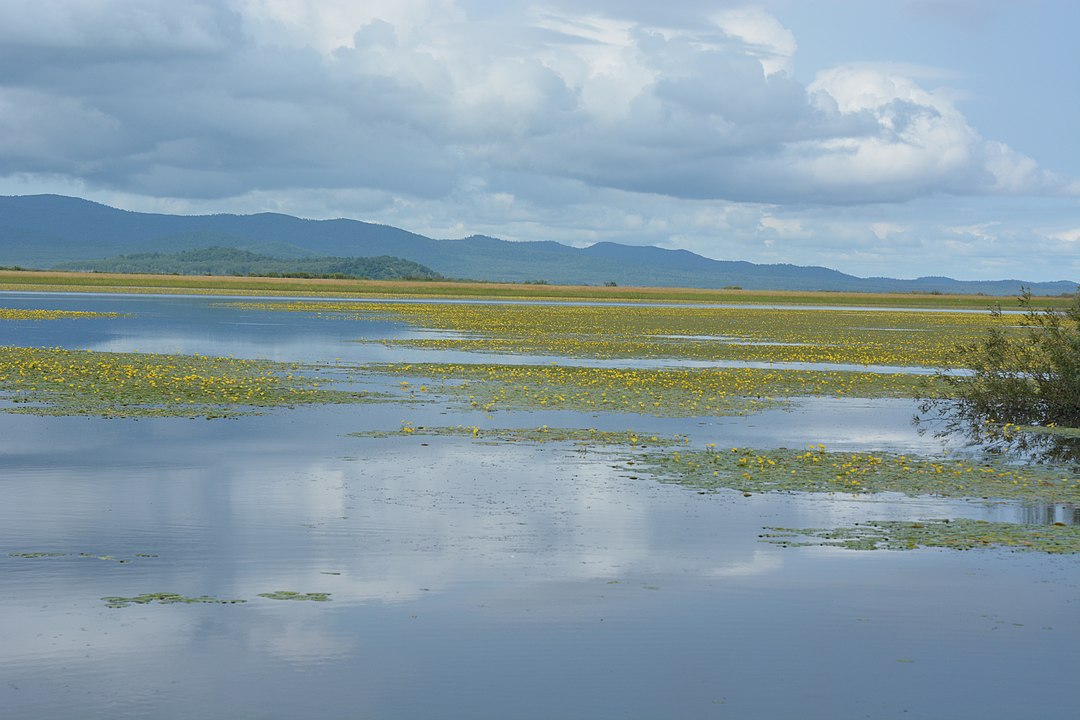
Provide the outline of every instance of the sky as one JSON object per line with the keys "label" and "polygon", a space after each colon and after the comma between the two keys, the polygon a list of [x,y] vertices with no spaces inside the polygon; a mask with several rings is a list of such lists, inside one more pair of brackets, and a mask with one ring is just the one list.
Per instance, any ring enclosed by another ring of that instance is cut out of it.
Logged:
{"label": "sky", "polygon": [[387,224],[441,239],[481,234],[521,241],[552,240],[580,247],[601,241],[685,249],[715,259],[825,266],[863,276],[1080,281],[1080,42],[1080,3],[1070,0],[769,0],[763,2],[618,0],[5,0],[0,3],[0,196],[51,193],[79,196],[129,210],[186,214],[278,212],[309,218],[345,217]]}

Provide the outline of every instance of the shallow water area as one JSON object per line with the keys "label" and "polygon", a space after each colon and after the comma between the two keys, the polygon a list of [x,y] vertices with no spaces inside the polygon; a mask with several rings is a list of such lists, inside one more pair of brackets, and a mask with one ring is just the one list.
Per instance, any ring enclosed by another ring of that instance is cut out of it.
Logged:
{"label": "shallow water area", "polygon": [[[558,364],[629,369],[684,368],[742,368],[840,371],[927,375],[935,372],[931,367],[812,362],[772,362],[748,360],[705,360],[670,358],[597,358],[482,352],[383,345],[384,342],[466,337],[470,334],[413,327],[403,321],[366,319],[360,323],[347,317],[255,310],[229,305],[224,296],[148,296],[97,294],[0,292],[0,306],[24,309],[53,309],[127,313],[127,317],[89,320],[15,321],[0,328],[0,344],[74,348],[98,351],[195,354],[314,363],[328,362],[356,364],[377,363],[496,363],[522,365]],[[474,304],[480,301],[431,301],[435,303]],[[784,343],[739,342],[744,345],[788,345]],[[377,302],[369,299],[356,299],[348,302]],[[484,304],[521,304],[512,301]],[[429,301],[401,300],[414,303]]]}
{"label": "shallow water area", "polygon": [[[1080,563],[1077,556],[1049,556],[1000,550],[859,552],[823,547],[783,548],[760,541],[766,527],[829,527],[866,521],[958,517],[1040,523],[1074,521],[1070,509],[927,497],[706,493],[656,481],[626,465],[626,448],[526,443],[477,443],[466,437],[407,436],[401,426],[574,427],[686,436],[690,445],[875,449],[932,454],[956,448],[911,426],[912,401],[817,398],[743,417],[661,418],[629,414],[468,410],[441,402],[300,407],[227,420],[0,416],[0,638],[0,707],[5,718],[243,717],[410,718],[776,717],[847,718],[1054,716],[1069,706],[1080,663]],[[2,343],[228,355],[351,363],[370,351],[337,321],[212,308],[207,298],[23,296],[0,304],[136,313],[130,318],[4,324]],[[102,597],[172,593],[244,602],[108,607]],[[261,596],[278,592],[328,593],[328,601],[283,601]],[[364,323],[375,334],[415,332],[393,323]],[[386,437],[350,437],[357,431],[387,431]]]}

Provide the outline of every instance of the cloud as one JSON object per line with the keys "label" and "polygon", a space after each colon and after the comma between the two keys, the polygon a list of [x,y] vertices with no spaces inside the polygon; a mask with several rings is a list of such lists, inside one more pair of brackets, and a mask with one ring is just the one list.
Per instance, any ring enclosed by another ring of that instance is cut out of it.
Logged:
{"label": "cloud", "polygon": [[874,222],[869,225],[870,230],[877,239],[883,241],[887,240],[893,235],[907,231],[907,227],[893,223],[885,222]]}
{"label": "cloud", "polygon": [[1073,243],[1080,242],[1080,226],[1069,230],[1052,233],[1048,237],[1055,240],[1068,243]]}
{"label": "cloud", "polygon": [[747,53],[759,60],[766,75],[771,75],[782,72],[793,75],[793,59],[797,46],[794,35],[775,18],[759,8],[739,8],[720,12],[713,16],[713,21],[726,35],[744,42]]}
{"label": "cloud", "polygon": [[676,27],[644,21],[640,5],[619,13],[507,4],[500,13],[476,3],[424,0],[355,3],[306,0],[243,0],[186,4],[116,0],[83,4],[19,1],[0,8],[2,55],[38,58],[33,70],[0,70],[0,125],[13,140],[0,145],[0,173],[47,172],[126,192],[203,198],[305,188],[365,188],[425,197],[449,196],[470,175],[494,182],[500,173],[570,179],[592,186],[674,197],[773,203],[831,203],[894,202],[936,194],[1049,194],[1070,192],[1068,183],[1002,143],[984,141],[955,106],[949,90],[926,89],[913,78],[866,66],[841,66],[822,71],[805,87],[792,77],[797,38],[777,18],[759,9],[730,7],[678,17]]}
{"label": "cloud", "polygon": [[988,231],[989,229],[1000,224],[1000,222],[995,221],[993,222],[987,222],[969,226],[947,227],[946,230],[951,233],[958,235],[967,236],[984,241],[992,241],[996,239],[996,235]]}
{"label": "cloud", "polygon": [[0,6],[0,46],[5,54],[18,53],[40,58],[43,51],[64,57],[131,59],[139,57],[217,54],[224,52],[239,39],[241,17],[224,4],[207,0],[194,0],[180,4],[163,0],[96,0],[92,2],[67,2],[63,0],[6,0]]}
{"label": "cloud", "polygon": [[793,219],[782,219],[769,215],[765,215],[760,219],[759,226],[762,231],[769,231],[781,235],[798,235],[804,232],[803,225],[801,221]]}

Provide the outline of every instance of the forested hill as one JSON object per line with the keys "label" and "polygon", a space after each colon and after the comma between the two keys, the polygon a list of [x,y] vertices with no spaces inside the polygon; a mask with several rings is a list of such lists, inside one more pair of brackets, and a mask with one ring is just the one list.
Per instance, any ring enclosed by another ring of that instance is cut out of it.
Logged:
{"label": "forested hill", "polygon": [[1024,278],[992,281],[961,281],[940,277],[907,280],[855,277],[828,268],[709,259],[687,251],[604,242],[581,249],[554,242],[510,242],[480,235],[456,240],[437,240],[397,228],[352,220],[308,220],[280,214],[186,216],[129,212],[74,197],[39,195],[35,196],[0,196],[0,265],[50,269],[66,263],[124,255],[151,253],[169,254],[212,247],[234,248],[290,262],[290,269],[298,271],[297,260],[319,256],[342,258],[391,256],[419,263],[444,277],[490,281],[671,286],[710,288],[737,286],[749,289],[821,290],[832,291],[980,293],[1013,296],[1026,284],[1035,294],[1054,295],[1076,291],[1076,278],[1048,283],[1026,283]]}
{"label": "forested hill", "polygon": [[339,277],[387,280],[392,279],[440,279],[441,275],[418,263],[389,256],[344,258],[340,257],[307,257],[284,259],[233,248],[211,247],[175,253],[143,253],[118,256],[96,260],[86,260],[60,264],[55,269],[83,271],[193,275],[214,275],[306,277]]}

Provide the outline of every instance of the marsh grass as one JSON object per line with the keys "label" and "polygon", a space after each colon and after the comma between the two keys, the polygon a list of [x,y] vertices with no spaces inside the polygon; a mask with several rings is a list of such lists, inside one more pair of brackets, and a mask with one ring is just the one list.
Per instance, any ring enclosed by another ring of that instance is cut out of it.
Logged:
{"label": "marsh grass", "polygon": [[[495,298],[502,299],[742,303],[945,308],[984,308],[997,302],[1004,307],[1015,307],[1015,298],[940,294],[771,291],[682,288],[573,286],[447,281],[432,282],[231,277],[1,270],[0,290],[28,290],[43,291],[211,294],[354,297]],[[1035,302],[1048,306],[1060,306],[1068,302],[1056,297],[1039,297]]]}

